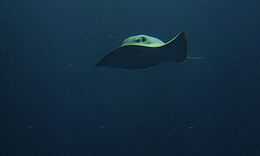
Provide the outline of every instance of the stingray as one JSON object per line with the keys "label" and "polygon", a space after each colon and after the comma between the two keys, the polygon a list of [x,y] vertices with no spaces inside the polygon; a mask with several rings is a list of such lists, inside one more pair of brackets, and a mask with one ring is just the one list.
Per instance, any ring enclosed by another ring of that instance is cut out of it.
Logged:
{"label": "stingray", "polygon": [[139,35],[131,36],[122,41],[121,46],[113,50],[102,58],[95,66],[104,67],[120,68],[127,69],[142,69],[147,68],[167,62],[183,63],[188,59],[187,38],[185,32],[179,32],[175,37],[168,41],[164,42],[158,38],[146,35]]}

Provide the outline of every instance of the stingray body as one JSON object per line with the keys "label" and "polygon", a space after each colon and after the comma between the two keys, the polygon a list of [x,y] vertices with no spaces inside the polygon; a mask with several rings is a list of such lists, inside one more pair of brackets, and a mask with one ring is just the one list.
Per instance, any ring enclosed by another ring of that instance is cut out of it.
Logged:
{"label": "stingray body", "polygon": [[117,68],[132,69],[141,69],[146,68],[157,65],[164,62],[174,62],[179,63],[184,62],[187,58],[187,41],[185,33],[183,32],[177,34],[174,38],[165,43],[159,39],[151,36],[145,35],[138,35],[129,37],[122,42],[121,46],[103,57],[97,64],[97,66],[101,66]]}

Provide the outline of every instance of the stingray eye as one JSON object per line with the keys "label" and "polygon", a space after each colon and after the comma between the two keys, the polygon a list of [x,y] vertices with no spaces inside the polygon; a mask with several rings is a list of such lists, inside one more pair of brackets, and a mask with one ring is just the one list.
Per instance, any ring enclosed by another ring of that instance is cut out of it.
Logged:
{"label": "stingray eye", "polygon": [[142,37],[140,38],[142,42],[145,42],[146,40],[146,38],[144,37]]}
{"label": "stingray eye", "polygon": [[141,42],[141,39],[139,38],[135,40],[138,44],[139,43]]}

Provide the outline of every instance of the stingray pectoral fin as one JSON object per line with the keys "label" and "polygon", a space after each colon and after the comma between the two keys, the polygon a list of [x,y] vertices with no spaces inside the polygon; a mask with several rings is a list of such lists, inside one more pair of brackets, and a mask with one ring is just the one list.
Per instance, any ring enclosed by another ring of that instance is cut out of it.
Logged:
{"label": "stingray pectoral fin", "polygon": [[186,33],[184,32],[179,32],[174,38],[169,41],[164,45],[160,47],[163,51],[162,55],[164,55],[166,61],[184,62],[187,58],[188,52],[187,48],[187,44]]}

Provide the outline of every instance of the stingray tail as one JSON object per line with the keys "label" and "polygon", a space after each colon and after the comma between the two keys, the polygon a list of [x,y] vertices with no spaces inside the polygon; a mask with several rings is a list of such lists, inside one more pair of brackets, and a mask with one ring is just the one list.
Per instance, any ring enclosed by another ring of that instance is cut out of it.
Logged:
{"label": "stingray tail", "polygon": [[195,56],[188,56],[187,59],[190,60],[200,60],[207,59],[205,57]]}
{"label": "stingray tail", "polygon": [[[194,63],[195,62],[199,62],[197,61],[198,60],[203,60],[204,63],[207,59],[206,57],[194,56],[188,56],[186,60],[185,59],[185,63],[189,63],[188,62],[190,63],[194,61]],[[197,60],[196,61],[195,61],[193,60]],[[202,61],[199,61],[200,62]]]}

